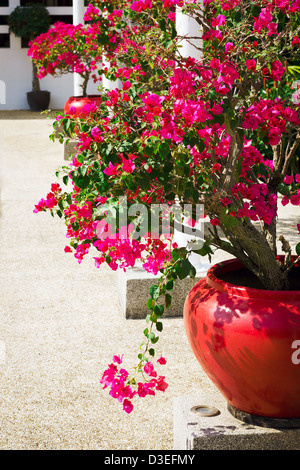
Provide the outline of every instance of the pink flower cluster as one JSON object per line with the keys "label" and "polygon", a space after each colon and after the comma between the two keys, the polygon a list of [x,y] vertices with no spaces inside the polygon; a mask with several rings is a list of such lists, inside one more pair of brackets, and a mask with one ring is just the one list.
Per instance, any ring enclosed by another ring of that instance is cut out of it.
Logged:
{"label": "pink flower cluster", "polygon": [[[110,387],[109,395],[119,401],[123,406],[123,410],[127,413],[131,413],[133,409],[132,399],[136,395],[142,398],[151,395],[155,395],[156,391],[160,391],[164,392],[168,386],[164,376],[159,376],[155,370],[152,362],[146,362],[141,372],[149,377],[142,382],[137,382],[130,377],[128,372],[126,369],[117,367],[123,362],[123,356],[113,356],[113,361],[104,372],[99,382],[103,385],[104,389]],[[166,360],[161,356],[156,362],[160,364],[165,364]],[[135,385],[135,390],[132,386],[133,382]]]}
{"label": "pink flower cluster", "polygon": [[[292,194],[283,196],[282,201],[281,201],[284,206],[291,202],[292,205],[299,206],[300,204],[300,190],[299,186],[298,186],[299,190],[294,190]],[[285,184],[292,187],[295,182],[297,186],[298,185],[300,185],[300,174],[296,174],[294,178],[293,175],[286,175],[284,181]]]}
{"label": "pink flower cluster", "polygon": [[35,210],[34,208],[33,212],[36,213],[43,211],[46,211],[47,209],[51,209],[57,205],[58,201],[58,196],[61,191],[61,186],[57,183],[53,183],[51,186],[51,191],[47,194],[46,199],[42,198],[35,206]]}
{"label": "pink flower cluster", "polygon": [[97,62],[101,57],[101,49],[96,40],[101,31],[99,26],[96,22],[86,26],[80,25],[67,24],[60,22],[56,22],[47,32],[40,35],[31,41],[28,54],[35,62],[38,67],[38,77],[42,78],[49,74],[53,75],[61,73],[75,72],[81,75],[88,71],[91,72],[97,68]]}
{"label": "pink flower cluster", "polygon": [[282,134],[287,131],[286,125],[288,122],[298,126],[300,122],[297,112],[293,109],[289,107],[285,107],[283,103],[280,99],[274,100],[261,100],[248,108],[243,123],[243,127],[246,129],[256,130],[260,127],[269,134],[269,145],[277,145],[280,141]]}
{"label": "pink flower cluster", "polygon": [[270,7],[264,8],[262,9],[260,14],[259,14],[258,18],[255,19],[254,26],[254,31],[260,33],[261,33],[262,29],[264,28],[268,29],[268,35],[270,36],[274,34],[277,34],[277,30],[278,24],[273,22],[272,21],[273,18],[269,10],[273,7],[270,5]]}
{"label": "pink flower cluster", "polygon": [[136,0],[131,4],[131,8],[133,11],[140,12],[152,8],[152,4],[151,0]]}
{"label": "pink flower cluster", "polygon": [[259,184],[259,183],[248,186],[243,183],[237,183],[232,190],[232,194],[237,198],[240,194],[244,200],[243,207],[237,211],[234,215],[239,218],[243,217],[247,217],[254,221],[261,220],[266,224],[270,225],[274,217],[277,213],[277,198],[274,194],[270,194],[267,185],[263,183]]}

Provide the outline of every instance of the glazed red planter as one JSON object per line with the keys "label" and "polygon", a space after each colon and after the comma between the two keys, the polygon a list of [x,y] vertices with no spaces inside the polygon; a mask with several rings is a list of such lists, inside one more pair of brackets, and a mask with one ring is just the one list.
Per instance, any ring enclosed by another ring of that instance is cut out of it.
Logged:
{"label": "glazed red planter", "polygon": [[224,273],[244,267],[239,261],[234,259],[215,265],[208,271],[207,276],[196,284],[187,297],[184,308],[184,322],[188,339],[197,358],[203,369],[227,400],[230,411],[235,410],[243,413],[273,418],[295,418],[300,425],[300,291],[270,291],[236,286],[223,281],[219,277]]}
{"label": "glazed red planter", "polygon": [[82,109],[88,104],[93,103],[97,106],[101,106],[100,105],[102,101],[101,95],[89,95],[85,97],[81,96],[71,96],[67,101],[64,106],[64,113],[67,114],[69,113],[71,107],[75,108],[76,112],[72,115],[75,117],[79,117],[81,114]]}

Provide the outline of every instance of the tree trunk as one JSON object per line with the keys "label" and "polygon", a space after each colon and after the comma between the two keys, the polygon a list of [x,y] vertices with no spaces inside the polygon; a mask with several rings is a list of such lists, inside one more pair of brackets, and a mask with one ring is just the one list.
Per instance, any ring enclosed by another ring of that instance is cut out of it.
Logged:
{"label": "tree trunk", "polygon": [[273,239],[270,245],[268,239],[251,224],[239,223],[231,229],[227,236],[232,245],[236,250],[236,257],[250,270],[256,275],[267,290],[288,290],[288,280],[284,273],[281,263],[276,258],[276,254],[271,247],[273,243]]}
{"label": "tree trunk", "polygon": [[217,235],[212,240],[214,245],[238,258],[251,272],[259,278],[265,289],[270,290],[288,290],[288,280],[284,270],[281,264],[276,258],[276,248],[274,252],[274,231],[272,231],[272,238],[271,243],[261,231],[253,225],[252,221],[244,221],[238,218],[234,219],[233,223],[228,222],[225,227],[222,221],[222,207],[219,201],[226,194],[223,190],[206,199],[205,204],[206,213],[212,218],[216,217],[220,220],[221,228],[227,239],[230,243],[226,245]]}
{"label": "tree trunk", "polygon": [[83,77],[83,81],[81,86],[82,90],[82,96],[85,97],[87,96],[87,87],[89,79],[89,75],[91,75],[87,72]]}
{"label": "tree trunk", "polygon": [[40,90],[40,85],[39,78],[37,76],[37,68],[35,64],[33,62],[32,65],[32,91],[35,92],[39,92]]}

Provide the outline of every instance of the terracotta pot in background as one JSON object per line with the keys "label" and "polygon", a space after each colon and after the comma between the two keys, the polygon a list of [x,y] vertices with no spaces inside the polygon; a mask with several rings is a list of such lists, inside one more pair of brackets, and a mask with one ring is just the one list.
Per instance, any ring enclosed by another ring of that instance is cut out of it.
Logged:
{"label": "terracotta pot in background", "polygon": [[97,106],[101,106],[100,105],[102,101],[101,95],[89,95],[85,97],[81,96],[73,96],[69,97],[69,98],[65,104],[64,109],[64,113],[67,115],[72,107],[76,109],[76,113],[72,115],[76,117],[77,117],[81,115],[81,110],[88,104],[93,103]]}

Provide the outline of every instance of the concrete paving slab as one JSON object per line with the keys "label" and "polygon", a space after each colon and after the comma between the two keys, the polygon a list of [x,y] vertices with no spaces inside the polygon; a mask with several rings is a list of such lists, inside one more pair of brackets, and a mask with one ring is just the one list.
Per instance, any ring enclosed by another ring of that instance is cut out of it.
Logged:
{"label": "concrete paving slab", "polygon": [[[300,450],[300,429],[277,429],[273,428],[256,426],[245,423],[233,417],[227,409],[227,403],[223,396],[216,390],[208,394],[202,392],[198,392],[181,397],[177,397],[174,401],[174,450],[277,450]],[[213,413],[209,416],[210,410]]]}

